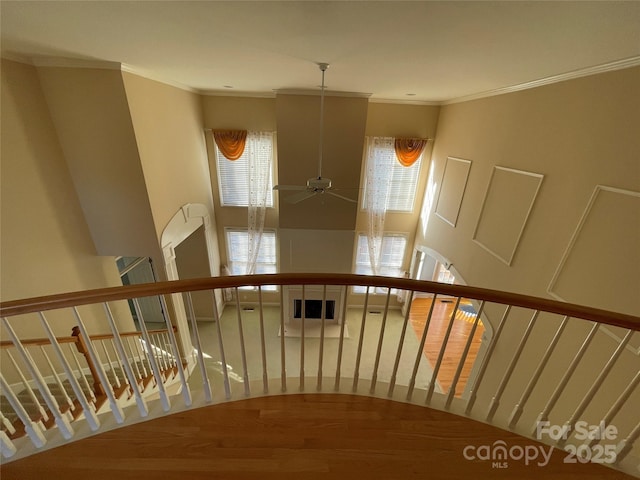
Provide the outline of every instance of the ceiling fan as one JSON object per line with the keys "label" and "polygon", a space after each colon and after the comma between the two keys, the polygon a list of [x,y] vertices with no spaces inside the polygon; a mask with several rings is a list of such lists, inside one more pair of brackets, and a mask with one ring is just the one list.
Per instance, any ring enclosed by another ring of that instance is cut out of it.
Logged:
{"label": "ceiling fan", "polygon": [[322,176],[323,144],[324,91],[325,87],[324,76],[329,64],[325,63],[317,63],[322,73],[321,97],[320,106],[320,133],[319,154],[318,175],[307,180],[306,185],[277,185],[273,187],[274,190],[285,191],[299,191],[299,193],[291,195],[285,198],[286,203],[296,204],[301,202],[318,194],[327,194],[355,204],[356,200],[338,194],[333,191],[332,180]]}

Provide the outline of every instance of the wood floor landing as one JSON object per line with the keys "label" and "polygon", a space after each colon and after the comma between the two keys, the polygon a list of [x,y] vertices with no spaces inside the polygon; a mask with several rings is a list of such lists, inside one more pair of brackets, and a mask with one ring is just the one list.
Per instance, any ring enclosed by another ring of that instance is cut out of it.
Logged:
{"label": "wood floor landing", "polygon": [[508,447],[540,445],[510,433],[460,417],[423,407],[378,399],[345,395],[302,394],[252,399],[217,405],[176,414],[108,432],[4,465],[1,469],[1,480],[59,479],[71,480],[132,479],[176,480],[209,479],[312,479],[333,480],[348,479],[377,480],[498,478],[503,479],[613,479],[632,478],[602,466],[593,464],[564,464],[565,453],[556,450],[547,466],[524,465],[524,460],[508,460],[508,468],[492,468],[492,461],[466,460],[462,450],[468,445],[479,447],[502,439]]}

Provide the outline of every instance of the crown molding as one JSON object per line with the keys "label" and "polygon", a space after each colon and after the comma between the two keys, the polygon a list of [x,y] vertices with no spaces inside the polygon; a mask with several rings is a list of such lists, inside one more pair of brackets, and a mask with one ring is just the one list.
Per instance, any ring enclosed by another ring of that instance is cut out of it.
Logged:
{"label": "crown molding", "polygon": [[[277,89],[273,91],[277,94],[276,95],[280,94],[293,95],[300,95],[321,96],[321,90],[309,89]],[[344,97],[369,98],[372,94],[368,93],[358,92],[353,92],[337,91],[325,90],[325,96]]]}
{"label": "crown molding", "polygon": [[275,98],[276,94],[272,90],[271,92],[247,91],[239,91],[228,89],[223,90],[199,90],[198,93],[204,96],[245,97],[250,98]]}
{"label": "crown molding", "polygon": [[429,106],[440,106],[444,102],[438,101],[419,100],[401,99],[396,99],[374,98],[370,98],[369,103],[394,104],[408,105]]}
{"label": "crown molding", "polygon": [[515,92],[569,80],[632,67],[640,66],[640,56],[635,56],[603,64],[576,70],[531,81],[515,85],[469,95],[444,101],[439,104],[446,105],[465,102],[473,100]]}
{"label": "crown molding", "polygon": [[188,86],[176,81],[160,76],[149,70],[144,69],[126,64],[121,64],[121,71],[145,78],[154,81],[170,86],[192,93],[201,94],[200,90]]}
{"label": "crown molding", "polygon": [[46,57],[32,57],[32,64],[37,67],[49,67],[72,68],[102,69],[111,70],[120,70],[122,65],[118,62],[114,62],[98,60],[87,60],[74,58],[54,57]]}
{"label": "crown molding", "polygon": [[2,59],[33,66],[34,65],[31,57],[13,52],[2,52],[1,57]]}

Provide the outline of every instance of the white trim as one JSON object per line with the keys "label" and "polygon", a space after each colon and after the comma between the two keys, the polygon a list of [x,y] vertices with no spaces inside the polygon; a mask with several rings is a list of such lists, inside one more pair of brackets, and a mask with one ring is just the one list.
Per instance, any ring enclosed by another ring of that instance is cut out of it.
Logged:
{"label": "white trim", "polygon": [[575,70],[547,77],[514,85],[468,95],[447,100],[440,102],[440,105],[447,105],[479,99],[535,88],[546,85],[562,82],[568,80],[634,67],[640,65],[640,55],[628,58],[580,69]]}
{"label": "white trim", "polygon": [[[490,180],[486,190],[481,209],[472,238],[472,241],[500,260],[508,266],[510,266],[512,262],[520,242],[522,236],[534,205],[541,186],[544,175],[531,172],[498,166],[494,166]],[[504,258],[492,250],[486,245],[476,239],[477,231],[483,216],[487,199],[489,194],[496,170],[500,170],[528,176],[537,177],[539,181],[526,214],[523,220],[521,228],[516,238],[514,246],[508,259]]]}
{"label": "white trim", "polygon": [[444,103],[441,101],[418,100],[408,99],[388,99],[384,98],[370,97],[369,99],[369,103],[392,104],[410,105],[429,106],[439,106]]}
{"label": "white trim", "polygon": [[640,197],[640,192],[637,192],[599,184],[596,185],[587,205],[569,242],[547,288],[547,293],[551,295],[554,298],[561,301],[567,301],[553,291],[553,289],[568,258],[576,242],[600,191],[606,191],[639,197]]}
{"label": "white trim", "polygon": [[[637,192],[599,184],[595,186],[585,209],[582,214],[562,257],[547,288],[547,293],[556,300],[567,302],[568,300],[562,297],[553,290],[577,240],[585,224],[590,212],[594,205],[600,192],[605,191],[638,197],[640,197],[640,192]],[[599,330],[619,343],[623,340],[602,324]],[[626,349],[640,356],[640,346],[635,348],[627,343]]]}
{"label": "white trim", "polygon": [[[440,188],[438,192],[438,197],[434,208],[434,212],[436,216],[437,216],[450,225],[455,228],[456,227],[461,207],[465,194],[471,167],[472,161],[458,158],[454,157],[447,157],[440,184]],[[462,193],[453,222],[443,216],[437,211],[440,198],[442,192],[444,188],[444,183],[447,167],[449,160],[461,162],[468,164],[468,168],[467,169],[463,187],[462,188]]]}
{"label": "white trim", "polygon": [[220,90],[210,90],[205,89],[196,91],[201,95],[204,96],[233,97],[256,98],[275,98],[276,96],[275,91],[266,92],[254,91],[238,91],[230,89]]}
{"label": "white trim", "polygon": [[52,57],[32,57],[32,62],[35,67],[49,67],[72,68],[100,69],[113,70],[121,70],[121,65],[119,62],[115,62],[96,60],[87,60],[74,58]]}
{"label": "white trim", "polygon": [[[320,95],[319,91],[315,90],[295,89],[276,89],[266,92],[256,91],[252,92],[244,91],[210,90],[193,88],[158,75],[151,71],[130,65],[114,62],[53,57],[34,57],[4,52],[2,58],[39,67],[94,68],[119,70],[130,73],[193,93],[205,96],[222,96],[260,98],[274,98],[278,93],[304,95]],[[514,85],[445,100],[413,100],[378,98],[374,98],[372,93],[354,92],[331,92],[325,91],[325,95],[368,98],[370,103],[381,103],[435,106],[455,104],[529,89],[573,79],[634,67],[640,65],[640,55],[576,70]]]}
{"label": "white trim", "polygon": [[[204,232],[209,262],[209,271],[212,276],[218,276],[219,272],[215,272],[216,257],[218,246],[216,234],[209,210],[204,204],[185,204],[177,211],[165,227],[161,236],[161,246],[165,263],[165,268],[168,280],[178,280],[179,276],[175,259],[175,248],[201,226],[204,226]],[[171,294],[176,316],[176,322],[181,332],[188,332],[189,330],[182,294]],[[193,349],[188,335],[181,335],[183,351],[185,355]],[[221,291],[216,291],[216,304],[221,316],[224,306]]]}
{"label": "white trim", "polygon": [[[276,95],[282,94],[291,95],[321,96],[321,90],[309,89],[275,89],[274,91]],[[324,90],[324,96],[343,97],[368,98],[372,95],[371,93],[338,91]]]}
{"label": "white trim", "polygon": [[199,90],[188,86],[179,82],[158,75],[154,72],[144,69],[126,64],[121,64],[121,71],[125,72],[151,80],[186,91],[191,93],[200,94]]}

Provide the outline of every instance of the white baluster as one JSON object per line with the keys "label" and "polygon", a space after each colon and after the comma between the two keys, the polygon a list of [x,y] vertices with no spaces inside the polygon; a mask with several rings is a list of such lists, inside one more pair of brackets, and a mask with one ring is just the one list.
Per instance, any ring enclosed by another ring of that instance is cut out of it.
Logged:
{"label": "white baluster", "polygon": [[117,423],[121,423],[125,420],[125,415],[114,394],[113,389],[109,382],[102,365],[100,362],[85,325],[84,324],[76,307],[73,308],[74,315],[77,321],[80,332],[83,336],[85,343],[88,355],[95,367],[95,369],[109,403],[112,412]]}
{"label": "white baluster", "polygon": [[469,415],[477,397],[477,392],[486,371],[494,350],[494,349],[501,334],[509,314],[512,307],[511,305],[507,305],[494,335],[490,342],[475,379],[473,385],[470,390],[469,398],[465,410],[465,415]]}
{"label": "white baluster", "polygon": [[206,402],[212,402],[212,394],[211,387],[206,368],[201,342],[201,340],[197,324],[192,301],[191,292],[186,292],[187,308],[190,318],[192,329],[193,338],[196,345],[197,355],[197,359],[202,378],[205,397]]}
{"label": "white baluster", "polygon": [[6,418],[4,414],[0,411],[0,421],[5,429],[11,434],[15,434],[16,430],[12,423]]}
{"label": "white baluster", "polygon": [[[133,362],[133,368],[135,371],[139,381],[141,381],[143,377],[141,373],[140,372],[140,368],[138,368],[138,361],[135,353],[133,353],[133,348],[131,348],[131,337],[126,337],[126,341],[125,343],[127,347],[129,350],[129,357],[131,362]],[[140,362],[142,362],[142,358],[141,357]]]}
{"label": "white baluster", "polygon": [[321,329],[320,336],[319,355],[318,366],[317,385],[317,389],[319,392],[322,388],[323,366],[324,343],[326,314],[326,290],[327,288],[325,284],[323,287],[323,291],[321,309]]}
{"label": "white baluster", "polygon": [[509,365],[503,377],[496,393],[491,401],[486,419],[490,423],[499,405],[501,397],[520,357],[526,343],[535,324],[535,322],[539,314],[537,309],[532,316],[521,339]]}
{"label": "white baluster", "polygon": [[409,291],[409,295],[406,301],[406,311],[401,332],[400,338],[399,340],[393,369],[389,384],[389,387],[387,395],[388,397],[392,397],[395,386],[399,364],[403,348],[406,331],[411,312],[411,307],[413,299],[414,291]]}
{"label": "white baluster", "polygon": [[445,408],[448,409],[455,395],[456,388],[466,361],[478,324],[479,324],[484,307],[485,302],[483,300],[476,315],[471,331],[469,333],[465,346],[460,359],[446,399]]}
{"label": "white baluster", "polygon": [[[85,387],[86,391],[88,391],[91,399],[92,405],[97,401],[93,390],[84,374],[81,366],[74,350],[74,346],[72,344],[68,344],[71,355],[74,360],[74,362],[82,380]],[[95,406],[91,409],[95,411]]]}
{"label": "white baluster", "polygon": [[[632,380],[610,408],[598,425],[608,425],[618,412],[624,403],[626,402],[633,391],[640,382],[640,369]],[[594,446],[600,439],[596,434],[587,445],[590,447]]]}
{"label": "white baluster", "polygon": [[22,383],[32,402],[37,409],[40,415],[44,421],[49,421],[49,416],[45,410],[40,403],[40,399],[38,398],[25,377],[22,371],[13,357],[9,351],[7,351],[7,355],[14,367]]}
{"label": "white baluster", "polygon": [[37,448],[40,448],[46,444],[46,439],[39,424],[32,421],[28,414],[12,390],[2,374],[0,372],[0,387],[11,406],[25,427],[25,431],[32,442]]}
{"label": "white baluster", "polygon": [[167,328],[169,337],[175,358],[177,359],[177,364],[176,364],[181,385],[181,390],[184,402],[186,406],[190,406],[192,402],[191,394],[189,386],[186,380],[186,377],[176,339],[170,319],[168,315],[168,309],[164,297],[160,295],[160,300],[163,314]]}
{"label": "white baluster", "polygon": [[114,367],[104,341],[105,340],[100,340],[100,344],[110,369],[114,377],[114,381],[116,388],[120,388],[121,387],[121,383],[117,373]]}
{"label": "white baluster", "polygon": [[[133,344],[134,356],[139,360],[134,360],[142,378],[143,379],[147,378],[151,373],[147,371],[147,368],[145,363],[145,359],[149,353],[147,350],[151,347],[149,343],[142,344],[140,337],[135,336],[133,337],[129,337],[129,341]],[[164,376],[161,371],[162,380],[164,380]]]}
{"label": "white baluster", "polygon": [[286,365],[285,342],[285,315],[284,290],[285,286],[281,286],[280,289],[280,342],[281,364],[281,391],[285,393],[287,389],[286,382],[287,375],[286,372]]}
{"label": "white baluster", "polygon": [[509,421],[509,428],[513,428],[515,426],[524,410],[524,406],[528,400],[544,369],[559,340],[562,333],[568,322],[569,317],[565,316],[563,319],[554,336],[547,348],[533,375],[529,381],[521,397],[516,405]]}
{"label": "white baluster", "polygon": [[538,416],[536,421],[532,429],[532,435],[537,435],[538,429],[538,425],[548,420],[548,415],[555,405],[560,396],[585,353],[588,347],[595,335],[599,327],[599,323],[594,323],[588,334],[563,376],[563,377],[550,397],[542,411]]}
{"label": "white baluster", "polygon": [[391,288],[388,288],[387,291],[386,303],[385,304],[383,316],[380,329],[379,338],[378,342],[371,383],[370,388],[370,392],[372,395],[375,391],[375,386],[377,381],[377,377],[383,342],[384,337],[387,318],[388,314],[389,304],[391,296]]}
{"label": "white baluster", "polygon": [[340,386],[341,374],[341,368],[342,358],[344,339],[344,333],[346,322],[347,303],[348,291],[348,286],[344,285],[344,289],[343,302],[340,332],[339,342],[337,356],[336,369],[336,373],[334,387],[334,391],[339,391]]}
{"label": "white baluster", "polygon": [[306,305],[305,286],[303,283],[302,288],[301,313],[300,346],[300,362],[299,385],[299,389],[301,392],[304,391],[305,370],[305,329],[306,309]]}
{"label": "white baluster", "polygon": [[[122,355],[124,356],[119,355],[115,345],[114,338],[110,339],[112,351],[116,352],[116,360],[121,370],[123,377],[122,379],[125,385],[130,386],[130,380],[126,373],[126,370],[124,365],[126,361],[126,354]],[[133,378],[135,384],[135,374]],[[121,340],[121,347],[122,345],[122,338]],[[123,350],[124,353],[124,347]]]}
{"label": "white baluster", "polygon": [[148,416],[149,411],[145,400],[141,393],[132,368],[127,360],[126,355],[120,334],[108,304],[104,302],[103,306],[107,320],[113,336],[112,340],[116,353],[120,359],[120,363],[123,367],[123,371],[135,398],[137,406],[141,416],[144,417]]}
{"label": "white baluster", "polygon": [[435,387],[437,381],[437,377],[440,369],[448,341],[451,331],[455,322],[455,318],[461,299],[462,298],[458,297],[452,312],[447,329],[444,336],[436,363],[432,373],[431,381],[428,386],[425,403],[430,403]]}
{"label": "white baluster", "polygon": [[171,407],[171,403],[169,397],[166,392],[165,388],[159,368],[155,358],[149,350],[150,341],[148,331],[139,304],[138,299],[133,299],[133,303],[141,330],[142,335],[145,342],[147,353],[147,360],[148,360],[155,378],[162,406],[164,411],[169,411]]}
{"label": "white baluster", "polygon": [[226,358],[225,353],[219,314],[215,294],[215,290],[211,290],[212,300],[212,304],[214,316],[214,321],[216,325],[220,355],[220,357],[224,383],[225,397],[228,401],[231,397],[231,393],[228,370],[228,366],[226,362]]}
{"label": "white baluster", "polygon": [[266,351],[266,347],[264,327],[264,319],[263,304],[262,291],[261,286],[258,286],[259,314],[260,331],[261,345],[262,363],[263,371],[263,391],[266,395],[269,390],[268,381],[267,358]]}
{"label": "white baluster", "polygon": [[[42,326],[61,365],[72,389],[83,410],[87,422],[92,431],[96,431],[100,427],[100,423],[95,413],[95,407],[90,403],[76,378],[73,373],[72,369],[67,360],[59,343],[58,342],[43,313],[41,311],[39,314]],[[82,377],[86,379],[80,370]],[[78,364],[78,369],[80,369]]]}
{"label": "white baluster", "polygon": [[420,363],[424,355],[424,347],[426,340],[431,321],[434,308],[437,298],[437,294],[434,294],[427,317],[424,329],[422,334],[420,343],[417,350],[412,373],[409,383],[407,393],[406,400],[410,402],[415,385],[417,372],[419,368]]}
{"label": "white baluster", "polygon": [[[592,384],[587,394],[583,396],[581,401],[571,417],[565,422],[564,426],[568,432],[572,430],[576,422],[589,405],[596,393],[613,367],[615,363],[624,350],[631,337],[636,332],[633,330],[628,330],[627,334],[624,337],[601,371],[597,378]],[[561,437],[557,442],[558,446],[563,446],[566,442],[566,438]]]}
{"label": "white baluster", "polygon": [[238,288],[235,286],[236,307],[237,313],[237,317],[239,332],[239,336],[243,369],[244,388],[245,396],[249,396],[250,394],[249,379],[246,356],[244,337],[243,331],[241,311]]}
{"label": "white baluster", "polygon": [[69,408],[73,410],[75,406],[72,401],[62,383],[57,373],[55,368],[50,359],[43,346],[41,344],[40,349],[42,354],[46,362],[63,397]]}
{"label": "white baluster", "polygon": [[366,288],[363,310],[359,339],[354,371],[354,375],[352,389],[355,393],[357,390],[359,378],[359,371],[362,351],[366,320],[368,306],[369,294],[369,285]]}
{"label": "white baluster", "polygon": [[52,414],[58,427],[60,432],[65,439],[69,439],[73,437],[74,431],[70,423],[69,416],[62,414],[56,399],[52,394],[38,368],[29,354],[20,342],[12,328],[7,321],[3,319],[10,337],[27,368],[29,371],[49,410]]}
{"label": "white baluster", "polygon": [[5,458],[9,458],[13,456],[17,451],[15,446],[4,431],[0,431],[0,452]]}
{"label": "white baluster", "polygon": [[629,434],[628,436],[618,443],[616,450],[616,458],[615,463],[618,463],[624,459],[631,450],[635,441],[640,437],[640,423],[638,423]]}

